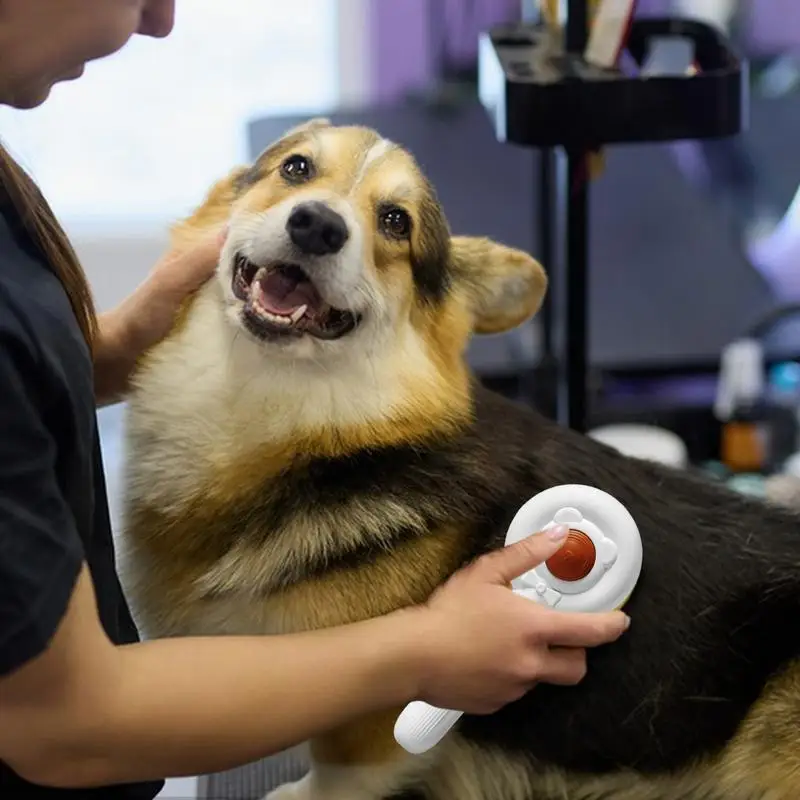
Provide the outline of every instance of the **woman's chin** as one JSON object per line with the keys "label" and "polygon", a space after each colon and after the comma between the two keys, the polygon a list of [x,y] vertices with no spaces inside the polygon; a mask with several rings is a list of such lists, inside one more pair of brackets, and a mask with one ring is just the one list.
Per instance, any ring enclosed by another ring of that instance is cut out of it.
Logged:
{"label": "woman's chin", "polygon": [[38,84],[35,86],[30,86],[20,89],[7,99],[3,97],[2,102],[20,110],[26,110],[35,108],[39,106],[48,98],[53,87],[53,84]]}

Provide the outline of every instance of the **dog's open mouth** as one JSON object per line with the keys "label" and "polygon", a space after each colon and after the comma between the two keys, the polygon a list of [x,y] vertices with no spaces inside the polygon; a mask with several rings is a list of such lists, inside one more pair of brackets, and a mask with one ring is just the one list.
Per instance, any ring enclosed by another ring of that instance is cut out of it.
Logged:
{"label": "dog's open mouth", "polygon": [[292,336],[297,337],[308,334],[317,338],[329,340],[337,339],[352,331],[358,324],[359,319],[353,312],[335,308],[324,302],[312,281],[301,267],[294,264],[279,262],[266,267],[259,267],[239,254],[235,259],[232,287],[234,295],[245,303],[243,314],[244,325],[255,335],[261,338],[274,338],[278,336]]}

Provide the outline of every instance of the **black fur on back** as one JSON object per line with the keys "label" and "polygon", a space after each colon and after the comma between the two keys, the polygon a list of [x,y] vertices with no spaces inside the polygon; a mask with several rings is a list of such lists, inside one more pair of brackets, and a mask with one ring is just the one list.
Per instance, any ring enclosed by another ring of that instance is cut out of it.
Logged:
{"label": "black fur on back", "polygon": [[[644,546],[644,564],[640,582],[626,608],[633,626],[618,643],[591,651],[588,677],[577,687],[542,686],[490,717],[462,717],[459,730],[467,739],[574,771],[599,772],[628,767],[644,772],[676,769],[722,748],[772,676],[800,652],[800,517],[735,494],[703,477],[625,458],[606,446],[550,422],[529,410],[480,388],[476,389],[476,423],[456,438],[417,447],[400,447],[362,453],[347,459],[318,460],[287,474],[271,511],[275,522],[312,504],[334,508],[354,499],[379,507],[389,499],[423,509],[433,531],[439,523],[460,523],[472,533],[463,541],[463,562],[503,544],[508,524],[520,506],[534,494],[561,483],[590,484],[614,495],[628,508],[640,528]],[[304,568],[303,573],[346,568],[375,556],[367,547]],[[303,578],[303,574],[286,575],[287,581]],[[397,538],[412,535],[398,527]]]}

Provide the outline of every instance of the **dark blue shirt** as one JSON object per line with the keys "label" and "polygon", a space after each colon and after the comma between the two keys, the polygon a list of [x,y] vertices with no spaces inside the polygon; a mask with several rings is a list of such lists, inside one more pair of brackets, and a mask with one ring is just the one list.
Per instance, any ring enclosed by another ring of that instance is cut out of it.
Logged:
{"label": "dark blue shirt", "polygon": [[[88,563],[95,586],[100,619],[110,639],[119,644],[137,641],[137,634],[121,590],[117,574],[97,426],[91,357],[64,289],[23,228],[14,210],[0,200],[0,677],[7,675],[44,651],[62,619],[83,561]],[[26,783],[0,761],[0,798],[80,798],[87,800],[150,800],[160,791],[162,783],[74,791],[47,789]]]}

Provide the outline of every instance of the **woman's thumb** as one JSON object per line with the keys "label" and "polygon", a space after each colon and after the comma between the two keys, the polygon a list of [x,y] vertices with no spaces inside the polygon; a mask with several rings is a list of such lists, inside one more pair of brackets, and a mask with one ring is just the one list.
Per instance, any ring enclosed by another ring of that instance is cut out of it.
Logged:
{"label": "woman's thumb", "polygon": [[483,556],[475,565],[475,570],[484,579],[494,583],[508,585],[515,579],[547,560],[557,552],[567,539],[569,528],[565,525],[558,525]]}

